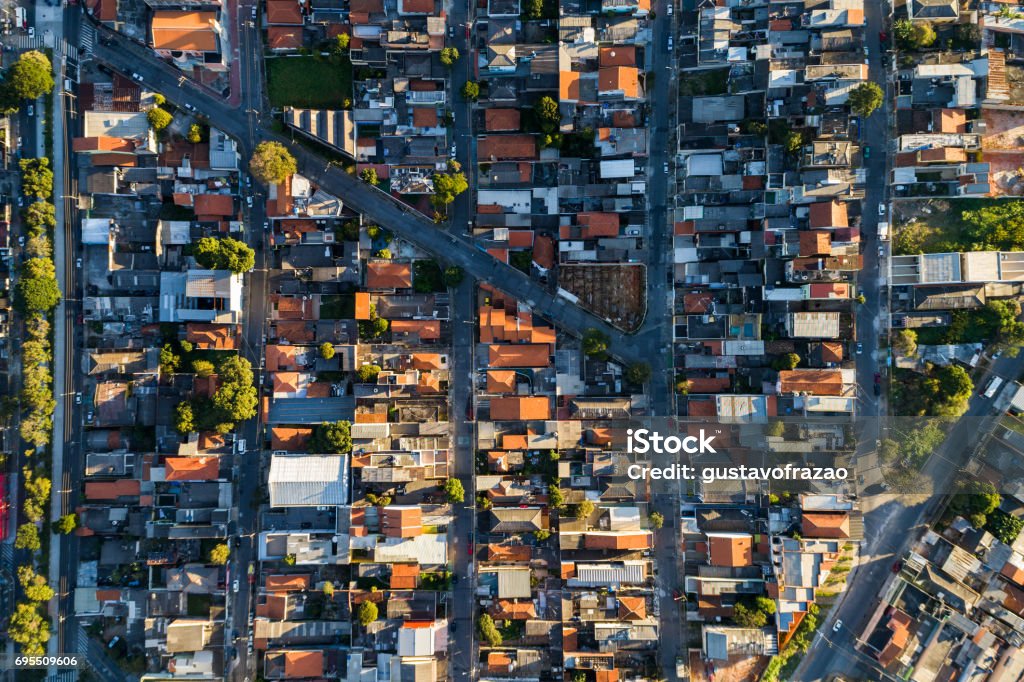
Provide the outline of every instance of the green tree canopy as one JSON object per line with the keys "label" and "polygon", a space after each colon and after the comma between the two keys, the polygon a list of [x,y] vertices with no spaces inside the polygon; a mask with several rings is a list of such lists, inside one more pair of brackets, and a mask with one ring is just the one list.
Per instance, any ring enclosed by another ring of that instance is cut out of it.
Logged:
{"label": "green tree canopy", "polygon": [[552,133],[556,131],[561,121],[561,115],[557,101],[551,97],[545,95],[538,100],[534,105],[534,109],[542,131],[546,133]]}
{"label": "green tree canopy", "polygon": [[196,430],[195,421],[192,404],[188,401],[182,401],[175,407],[175,429],[183,435],[192,432]]}
{"label": "green tree canopy", "polygon": [[20,99],[26,99],[35,100],[54,89],[53,67],[49,57],[42,52],[34,50],[22,54],[20,58],[11,66],[6,75],[6,85],[14,96]]}
{"label": "green tree canopy", "polygon": [[340,56],[348,52],[350,44],[350,36],[344,33],[340,33],[335,38],[332,48],[333,53]]}
{"label": "green tree canopy", "polygon": [[160,132],[167,128],[173,120],[173,116],[165,110],[159,107],[154,107],[147,112],[147,119],[149,124],[154,131]]}
{"label": "green tree canopy", "polygon": [[382,368],[378,365],[374,364],[366,364],[359,367],[357,371],[357,374],[361,382],[366,383],[375,383]]}
{"label": "green tree canopy", "polygon": [[434,194],[432,197],[432,203],[438,207],[449,205],[459,195],[468,189],[468,182],[464,173],[460,172],[450,172],[448,173],[435,173],[433,176]]}
{"label": "green tree canopy", "polygon": [[477,620],[478,633],[483,641],[493,648],[501,645],[503,641],[501,634],[490,615],[484,612]]}
{"label": "green tree canopy", "polygon": [[8,625],[8,636],[15,642],[21,645],[21,653],[28,655],[39,655],[45,653],[45,645],[50,640],[49,622],[42,614],[38,603],[17,603]]}
{"label": "green tree canopy", "polygon": [[651,527],[657,530],[662,528],[664,524],[664,518],[662,514],[658,512],[651,512],[648,517]]}
{"label": "green tree canopy", "polygon": [[52,195],[53,187],[53,174],[48,157],[22,159],[18,162],[21,171],[22,189],[27,196],[45,200],[49,199]]}
{"label": "green tree canopy", "polygon": [[909,329],[903,329],[893,335],[892,340],[892,346],[895,351],[904,356],[916,356],[917,352],[917,333]]}
{"label": "green tree canopy", "polygon": [[645,362],[638,362],[630,365],[625,371],[624,376],[627,382],[636,385],[641,385],[645,383],[651,378],[652,374],[651,366]]}
{"label": "green tree canopy", "polygon": [[38,551],[41,547],[38,529],[34,523],[29,522],[21,525],[17,528],[15,540],[15,548],[22,549],[32,552]]}
{"label": "green tree canopy", "polygon": [[71,513],[62,516],[55,522],[54,527],[55,532],[65,535],[72,533],[78,526],[78,518],[76,514]]}
{"label": "green tree canopy", "polygon": [[375,186],[379,184],[379,179],[375,168],[367,167],[360,171],[360,177],[363,181]]}
{"label": "green tree canopy", "polygon": [[800,357],[798,354],[790,352],[776,358],[772,363],[773,368],[778,371],[791,370],[795,369],[798,365],[800,361]]}
{"label": "green tree canopy", "polygon": [[553,484],[549,486],[548,495],[548,502],[550,507],[558,509],[564,507],[564,497],[559,487],[559,486]]}
{"label": "green tree canopy", "polygon": [[335,422],[326,422],[316,426],[308,444],[311,453],[334,454],[340,454],[350,452],[352,448],[351,429],[351,424],[347,421],[340,420]]}
{"label": "green tree canopy", "polygon": [[254,268],[255,262],[255,253],[248,245],[241,241],[230,237],[223,238],[203,237],[195,244],[194,255],[195,259],[202,267],[215,270],[229,270],[236,274],[246,272]]}
{"label": "green tree canopy", "polygon": [[54,590],[47,584],[47,580],[44,576],[37,574],[31,566],[19,566],[17,571],[19,582],[27,599],[33,602],[47,602],[54,597]]}
{"label": "green tree canopy", "polygon": [[588,519],[595,509],[594,503],[589,500],[585,500],[577,504],[573,505],[572,511],[575,518],[580,521]]}
{"label": "green tree canopy", "polygon": [[463,86],[461,90],[461,94],[467,101],[476,101],[480,95],[480,88],[479,84],[473,81],[469,80]]}
{"label": "green tree canopy", "polygon": [[444,490],[447,500],[451,503],[462,503],[465,498],[465,493],[464,488],[460,480],[456,478],[448,478],[444,485]]}
{"label": "green tree canopy", "polygon": [[457,266],[450,266],[444,270],[444,282],[445,286],[453,288],[458,286],[462,281],[464,277],[463,270]]}
{"label": "green tree canopy", "polygon": [[360,624],[365,628],[378,619],[379,614],[377,605],[372,601],[367,600],[359,604],[356,609],[356,617]]}
{"label": "green tree canopy", "polygon": [[214,374],[215,370],[213,363],[207,360],[197,359],[192,361],[192,370],[198,377],[208,377]]}
{"label": "green tree canopy", "polygon": [[194,144],[201,142],[203,135],[202,126],[197,123],[190,124],[190,127],[187,136],[188,141]]}
{"label": "green tree canopy", "polygon": [[52,203],[45,201],[36,201],[31,203],[23,210],[22,219],[24,224],[32,234],[41,234],[56,227],[55,208]]}
{"label": "green tree canopy", "polygon": [[265,141],[257,145],[249,164],[250,173],[264,184],[277,184],[283,182],[288,176],[297,172],[297,164],[295,159],[283,144],[273,141]]}
{"label": "green tree canopy", "polygon": [[857,115],[865,118],[869,116],[883,104],[884,96],[882,89],[875,83],[868,81],[860,83],[850,91],[848,99],[851,109]]}
{"label": "green tree canopy", "polygon": [[325,342],[320,345],[319,350],[320,357],[326,360],[330,360],[335,357],[336,353],[334,345],[329,342]]}
{"label": "green tree canopy", "polygon": [[957,487],[957,491],[952,497],[949,504],[949,509],[954,513],[970,519],[979,528],[985,524],[988,516],[998,508],[1001,501],[1001,497],[993,484],[986,481],[970,480],[959,480]]}
{"label": "green tree canopy", "polygon": [[46,313],[55,308],[61,298],[61,294],[56,278],[55,268],[52,260],[45,258],[30,258],[23,263],[20,269],[20,276],[15,287],[15,304],[20,311],[26,314],[37,313]]}
{"label": "green tree canopy", "polygon": [[451,68],[460,57],[459,51],[454,47],[444,47],[440,53],[440,59],[441,65]]}
{"label": "green tree canopy", "polygon": [[1012,516],[998,509],[994,509],[988,516],[984,528],[1006,545],[1013,545],[1024,527],[1024,521],[1014,516]]}
{"label": "green tree canopy", "polygon": [[605,333],[595,328],[585,330],[582,341],[582,348],[584,353],[589,356],[604,356],[609,348],[610,339]]}
{"label": "green tree canopy", "polygon": [[164,344],[159,355],[159,365],[161,373],[169,375],[176,373],[180,365],[181,359],[175,352],[171,344]]}
{"label": "green tree canopy", "polygon": [[220,565],[225,565],[228,561],[230,553],[230,547],[225,543],[219,543],[210,550],[208,559],[211,564]]}

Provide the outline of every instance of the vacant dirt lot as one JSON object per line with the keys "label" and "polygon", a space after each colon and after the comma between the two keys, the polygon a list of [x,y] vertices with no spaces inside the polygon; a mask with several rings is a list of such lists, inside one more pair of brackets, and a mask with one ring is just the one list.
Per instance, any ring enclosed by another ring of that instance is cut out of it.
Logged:
{"label": "vacant dirt lot", "polygon": [[609,320],[612,325],[625,331],[633,331],[642,324],[646,309],[646,268],[641,264],[589,264],[585,265],[564,265],[559,268],[559,286],[578,297],[583,307]]}

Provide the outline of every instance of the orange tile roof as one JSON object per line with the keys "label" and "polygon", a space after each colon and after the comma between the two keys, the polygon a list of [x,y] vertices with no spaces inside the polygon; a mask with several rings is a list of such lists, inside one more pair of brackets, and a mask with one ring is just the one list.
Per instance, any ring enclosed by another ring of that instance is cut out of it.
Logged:
{"label": "orange tile roof", "polygon": [[270,592],[290,592],[308,590],[311,584],[311,576],[307,574],[284,575],[278,574],[267,575],[265,579],[265,589]]}
{"label": "orange tile roof", "polygon": [[411,356],[411,365],[413,369],[424,370],[437,370],[443,367],[441,355],[436,353],[416,353]]}
{"label": "orange tile roof", "polygon": [[370,319],[370,294],[367,292],[355,292],[355,320],[366,320]]}
{"label": "orange tile roof", "polygon": [[268,344],[265,348],[265,369],[269,372],[274,372],[284,370],[294,371],[300,368],[297,363],[297,357],[304,349],[291,345]]}
{"label": "orange tile roof", "polygon": [[833,200],[828,202],[819,202],[811,204],[809,214],[809,224],[812,229],[816,228],[849,227],[847,207],[845,203]]}
{"label": "orange tile roof", "polygon": [[384,507],[381,517],[381,527],[385,536],[403,538],[416,537],[423,534],[421,508],[417,507]]}
{"label": "orange tile roof", "polygon": [[123,479],[119,480],[106,482],[86,482],[85,487],[85,499],[93,501],[112,501],[122,497],[139,496],[141,489],[141,481],[134,479]]}
{"label": "orange tile roof", "polygon": [[831,235],[828,231],[818,230],[811,231],[799,231],[799,240],[800,256],[831,255]]}
{"label": "orange tile roof", "polygon": [[136,146],[133,140],[123,138],[100,136],[94,137],[82,137],[73,139],[72,151],[81,153],[82,152],[103,151],[108,152],[123,152],[134,153]]}
{"label": "orange tile roof", "polygon": [[390,326],[392,334],[417,334],[421,340],[436,340],[440,339],[441,333],[441,320],[392,320]]}
{"label": "orange tile roof", "polygon": [[134,153],[111,152],[109,153],[97,153],[90,156],[89,160],[94,167],[107,166],[136,167],[138,164],[138,159]]}
{"label": "orange tile roof", "polygon": [[271,450],[282,450],[292,452],[302,452],[306,450],[309,439],[313,436],[314,428],[309,428],[273,427],[271,430]]}
{"label": "orange tile roof", "polygon": [[480,339],[482,343],[490,343],[498,341],[504,341],[512,343],[555,344],[554,329],[536,321],[532,312],[525,310],[517,311],[514,307],[510,310],[500,307],[485,305],[480,308],[479,315]]}
{"label": "orange tile roof", "polygon": [[710,562],[712,566],[734,567],[753,566],[752,552],[753,546],[753,538],[749,535],[708,535]]}
{"label": "orange tile roof", "polygon": [[519,110],[514,108],[489,108],[485,110],[485,128],[487,132],[500,131],[519,131],[521,123],[521,116]]}
{"label": "orange tile roof", "polygon": [[850,537],[850,530],[849,525],[850,519],[848,513],[804,512],[802,516],[802,524],[801,529],[804,537],[813,538],[826,538],[845,539]]}
{"label": "orange tile roof", "polygon": [[489,346],[489,366],[497,368],[516,367],[546,367],[550,365],[551,348],[546,344],[495,344]]}
{"label": "orange tile roof", "polygon": [[291,650],[284,653],[284,678],[320,678],[324,676],[324,651],[303,651]]}
{"label": "orange tile roof", "polygon": [[165,481],[186,481],[215,480],[219,474],[219,457],[166,457],[165,462]]}
{"label": "orange tile roof", "polygon": [[531,230],[511,230],[508,234],[508,244],[510,248],[528,248],[532,247],[535,233]]}
{"label": "orange tile roof", "polygon": [[550,418],[550,403],[547,397],[518,396],[512,397],[493,398],[490,402],[490,418],[495,421],[524,420],[545,420]]}
{"label": "orange tile roof", "polygon": [[497,674],[507,674],[513,672],[513,660],[509,654],[505,652],[495,651],[490,651],[487,656],[487,667],[488,671]]}
{"label": "orange tile roof", "polygon": [[582,236],[586,239],[602,237],[614,237],[618,236],[620,229],[620,224],[619,217],[616,213],[593,212],[584,212],[577,214],[577,224],[583,227]]}
{"label": "orange tile roof", "polygon": [[438,126],[438,113],[436,107],[413,107],[413,126],[427,128],[432,128]]}
{"label": "orange tile roof", "polygon": [[531,134],[509,134],[507,135],[486,135],[479,138],[477,149],[478,153],[478,160],[483,162],[488,161],[511,159],[537,159],[536,142],[535,136]]}
{"label": "orange tile roof", "polygon": [[404,13],[408,13],[429,14],[434,12],[435,6],[435,0],[402,0],[402,9]]}
{"label": "orange tile roof", "polygon": [[276,24],[299,25],[303,24],[303,19],[299,4],[294,0],[267,0],[267,20],[269,24]]}
{"label": "orange tile roof", "polygon": [[604,67],[609,67],[624,66],[631,67],[636,66],[636,51],[634,46],[616,46],[610,47],[604,47],[599,49],[599,66]]}
{"label": "orange tile roof", "polygon": [[532,557],[532,551],[529,545],[515,545],[487,544],[487,551],[488,560],[495,562],[529,562]]}
{"label": "orange tile roof", "polygon": [[528,436],[523,434],[501,434],[501,446],[503,450],[525,450],[528,446]]}
{"label": "orange tile roof", "polygon": [[516,389],[516,374],[514,371],[500,370],[492,370],[487,372],[487,391],[490,393],[514,393]]}
{"label": "orange tile roof", "polygon": [[613,535],[609,534],[587,534],[584,543],[585,549],[641,550],[651,548],[651,537],[649,533],[626,533]]}
{"label": "orange tile roof", "polygon": [[779,371],[780,393],[808,393],[812,395],[827,396],[840,396],[843,392],[843,384],[842,371],[838,369],[795,369]]}
{"label": "orange tile roof", "polygon": [[206,215],[226,217],[234,215],[234,200],[232,196],[223,194],[210,194],[199,194],[194,197],[194,210],[197,215],[206,216]]}
{"label": "orange tile roof", "polygon": [[529,620],[537,617],[536,610],[532,601],[526,600],[516,601],[518,600],[498,599],[490,610],[492,617],[496,620]]}
{"label": "orange tile roof", "polygon": [[217,13],[212,11],[155,10],[151,23],[153,47],[158,50],[177,50],[195,52],[215,52],[218,48],[217,35],[213,27],[217,19]]}
{"label": "orange tile roof", "polygon": [[397,263],[384,260],[372,261],[367,264],[367,273],[366,282],[368,287],[380,289],[397,289],[410,288],[412,284],[412,269],[410,263]]}
{"label": "orange tile roof", "polygon": [[419,563],[396,563],[391,565],[390,587],[393,589],[417,589],[419,573]]}
{"label": "orange tile roof", "polygon": [[962,133],[966,132],[967,115],[965,111],[960,109],[942,109],[933,111],[933,120],[937,123],[933,126],[936,133]]}
{"label": "orange tile roof", "polygon": [[618,597],[619,604],[618,617],[621,620],[641,620],[646,618],[646,600],[642,597],[634,597],[622,595]]}
{"label": "orange tile roof", "polygon": [[549,235],[541,235],[536,237],[533,250],[533,258],[535,263],[539,266],[545,269],[551,269],[554,265],[554,259],[555,251],[554,240]]}
{"label": "orange tile roof", "polygon": [[598,69],[598,86],[599,92],[616,92],[621,91],[626,98],[638,98],[640,94],[639,85],[639,69],[627,66],[612,66]]}
{"label": "orange tile roof", "polygon": [[302,26],[267,26],[267,45],[270,50],[295,50],[301,48],[304,44],[303,39]]}
{"label": "orange tile roof", "polygon": [[579,100],[581,94],[580,85],[580,73],[572,71],[559,71],[559,91],[560,101],[565,102],[575,102]]}
{"label": "orange tile roof", "polygon": [[233,350],[237,348],[240,329],[238,325],[225,325],[201,323],[188,323],[186,327],[186,339],[200,349]]}

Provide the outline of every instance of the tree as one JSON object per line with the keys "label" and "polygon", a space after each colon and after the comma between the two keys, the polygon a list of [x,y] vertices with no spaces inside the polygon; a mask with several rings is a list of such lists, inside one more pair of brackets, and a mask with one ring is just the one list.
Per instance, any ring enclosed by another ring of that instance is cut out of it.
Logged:
{"label": "tree", "polygon": [[350,452],[352,448],[351,431],[351,424],[347,421],[340,420],[335,422],[324,422],[316,427],[309,441],[308,446],[311,453],[320,454],[340,454]]}
{"label": "tree", "polygon": [[49,237],[44,234],[37,234],[28,238],[25,247],[25,252],[28,257],[35,258],[52,259],[52,246]]}
{"label": "tree", "polygon": [[548,495],[548,500],[549,506],[556,509],[561,509],[564,505],[564,497],[560,490],[559,486],[553,484],[549,486]]}
{"label": "tree", "polygon": [[390,249],[385,247],[378,250],[375,255],[379,258],[386,259],[391,259],[393,255]]}
{"label": "tree", "polygon": [[980,522],[976,527],[980,527],[984,525],[986,517],[998,508],[1001,501],[1001,497],[993,484],[986,481],[968,480],[960,480],[957,485],[957,491],[952,497],[949,504],[949,509],[955,514],[967,517],[980,517]]}
{"label": "tree", "polygon": [[339,57],[348,53],[350,42],[350,36],[344,33],[340,33],[335,38],[332,48],[332,53]]}
{"label": "tree", "polygon": [[379,184],[378,176],[375,168],[368,167],[360,171],[360,177],[363,181],[375,186]]}
{"label": "tree", "polygon": [[879,457],[883,464],[890,464],[897,460],[900,452],[899,444],[895,440],[886,438],[881,440],[878,451]]}
{"label": "tree", "polygon": [[1010,515],[996,508],[987,518],[984,528],[1002,542],[1007,545],[1011,545],[1014,543],[1024,527],[1024,521],[1016,517]]}
{"label": "tree", "polygon": [[20,269],[20,276],[15,286],[15,304],[18,309],[25,314],[38,313],[47,313],[56,307],[62,296],[56,278],[56,274],[53,261],[47,258],[30,258],[23,263]]}
{"label": "tree", "polygon": [[452,288],[457,287],[462,282],[464,275],[463,270],[457,266],[450,266],[445,269],[443,277],[445,286]]}
{"label": "tree", "polygon": [[440,53],[440,63],[446,67],[451,68],[460,57],[459,51],[454,47],[444,47]]}
{"label": "tree", "polygon": [[153,101],[156,106],[163,106],[166,102],[166,97],[160,93],[154,93],[152,97]]}
{"label": "tree", "polygon": [[39,655],[45,653],[45,646],[50,638],[49,623],[42,615],[37,603],[18,603],[8,625],[8,636],[15,642],[21,645],[21,653],[28,655]]}
{"label": "tree", "polygon": [[295,159],[281,143],[270,141],[265,141],[257,145],[249,164],[250,172],[261,182],[265,184],[278,184],[282,182],[289,176],[297,172],[297,164]]}
{"label": "tree", "polygon": [[933,416],[948,417],[959,417],[966,412],[973,388],[973,384],[968,374],[964,368],[958,365],[951,365],[934,369],[932,376],[924,381],[922,385],[929,405],[928,413]]}
{"label": "tree", "polygon": [[187,135],[187,140],[191,143],[196,144],[202,141],[202,127],[198,123],[194,123],[190,125],[189,131]]}
{"label": "tree", "polygon": [[70,513],[59,518],[54,524],[54,531],[60,534],[67,535],[73,532],[78,526],[78,519],[76,514]]}
{"label": "tree", "polygon": [[180,365],[181,359],[174,351],[170,344],[164,344],[159,355],[159,365],[161,374],[175,374]]}
{"label": "tree", "polygon": [[356,609],[356,617],[360,624],[365,628],[378,619],[379,614],[377,605],[372,601],[367,600],[360,603]]}
{"label": "tree", "polygon": [[780,371],[792,370],[797,367],[801,359],[799,355],[791,352],[792,353],[787,353],[773,360],[772,365],[773,369]]}
{"label": "tree", "polygon": [[53,173],[49,163],[49,159],[45,157],[37,158],[22,159],[18,162],[22,178],[22,190],[27,196],[39,199],[46,200],[52,196],[53,186]]}
{"label": "tree", "polygon": [[651,366],[645,362],[638,362],[630,365],[625,371],[624,376],[627,382],[636,385],[642,385],[651,379],[652,373]]}
{"label": "tree", "polygon": [[209,361],[200,359],[197,359],[192,361],[192,370],[197,376],[205,378],[214,374],[215,369],[213,363]]}
{"label": "tree", "polygon": [[535,103],[534,108],[541,130],[546,133],[552,133],[556,131],[561,121],[561,114],[559,108],[558,102],[549,96],[543,96]]}
{"label": "tree", "polygon": [[330,360],[335,357],[336,353],[334,345],[329,342],[325,342],[320,345],[319,349],[319,353],[321,357],[325,360]]}
{"label": "tree", "polygon": [[449,503],[462,503],[465,498],[465,493],[464,488],[460,480],[456,478],[448,478],[444,485],[444,492]]}
{"label": "tree", "polygon": [[785,423],[780,420],[776,419],[769,422],[766,428],[766,436],[773,437],[780,437],[784,435],[785,431]]}
{"label": "tree", "polygon": [[209,562],[216,565],[223,565],[227,564],[229,558],[230,552],[229,546],[225,543],[220,543],[211,548],[208,556]]}
{"label": "tree", "polygon": [[649,522],[652,528],[656,530],[663,528],[664,523],[664,519],[663,515],[658,512],[653,512],[649,514]]}
{"label": "tree", "polygon": [[679,395],[688,395],[690,383],[686,375],[678,374],[675,379],[675,392]]}
{"label": "tree", "polygon": [[15,547],[33,552],[38,551],[41,547],[38,529],[34,523],[29,522],[21,525],[17,528],[15,542]]}
{"label": "tree", "polygon": [[153,107],[147,114],[147,119],[151,128],[157,132],[162,131],[168,127],[173,120],[173,116],[165,110],[159,107]]}
{"label": "tree", "polygon": [[525,0],[522,4],[522,10],[524,18],[531,20],[540,19],[543,15],[543,8],[544,10],[543,0]]}
{"label": "tree", "polygon": [[382,368],[378,365],[374,364],[364,364],[357,369],[357,374],[361,382],[366,383],[375,383]]}
{"label": "tree", "polygon": [[331,599],[335,592],[335,587],[332,581],[325,581],[322,587],[322,591],[324,595],[327,599]]}
{"label": "tree", "polygon": [[501,634],[490,615],[485,613],[479,617],[477,622],[478,626],[478,632],[482,640],[492,647],[496,647],[501,645],[503,641]]}
{"label": "tree", "polygon": [[287,566],[294,566],[297,560],[295,554],[288,554],[282,559],[283,563]]}
{"label": "tree", "polygon": [[795,131],[791,131],[787,133],[784,143],[785,149],[788,154],[795,156],[800,152],[804,144],[803,135],[799,132]]}
{"label": "tree", "polygon": [[978,46],[982,38],[981,30],[978,24],[974,23],[959,24],[956,28],[955,33],[956,41],[964,48],[969,49]]}
{"label": "tree", "polygon": [[609,337],[603,332],[595,328],[589,328],[584,333],[582,341],[582,349],[585,354],[592,357],[597,356],[601,357],[605,356],[610,342]]}
{"label": "tree", "polygon": [[476,101],[480,95],[480,87],[478,83],[468,80],[463,86],[461,90],[461,94],[467,101]]}
{"label": "tree", "polygon": [[543,542],[547,540],[551,537],[551,532],[548,530],[540,529],[538,530],[532,531],[534,538],[539,542]]}
{"label": "tree", "polygon": [[767,623],[767,618],[765,614],[758,610],[749,606],[745,601],[739,601],[734,605],[733,615],[733,619],[740,627],[755,628],[763,628]]}
{"label": "tree", "polygon": [[41,234],[56,227],[55,209],[54,205],[46,201],[36,201],[31,203],[23,210],[22,219],[24,224],[32,234]]}
{"label": "tree", "polygon": [[909,329],[903,329],[893,335],[892,340],[892,348],[901,355],[911,357],[917,355],[917,333]]}
{"label": "tree", "polygon": [[47,580],[44,576],[38,575],[31,566],[19,566],[17,571],[19,583],[22,586],[24,595],[29,601],[38,603],[50,601],[54,595],[54,590],[47,584]]}
{"label": "tree", "polygon": [[181,434],[187,434],[196,430],[195,421],[192,405],[189,401],[182,401],[175,407],[175,429]]}
{"label": "tree", "polygon": [[197,262],[204,268],[215,270],[229,270],[236,274],[252,270],[255,265],[255,253],[245,242],[229,237],[225,238],[203,237],[194,247],[194,256]]}
{"label": "tree", "polygon": [[884,100],[884,94],[880,87],[874,82],[867,81],[859,84],[851,90],[848,97],[848,101],[853,112],[865,119],[881,106]]}
{"label": "tree", "polygon": [[581,521],[588,519],[595,509],[594,503],[589,500],[585,500],[577,504],[573,505],[573,517]]}
{"label": "tree", "polygon": [[1024,249],[1024,202],[1013,201],[983,206],[979,209],[961,212],[961,219],[968,224],[964,236],[969,250],[1003,251],[1014,251]]}
{"label": "tree", "polygon": [[440,208],[449,204],[454,201],[455,197],[465,192],[468,188],[468,182],[464,173],[460,172],[451,172],[447,173],[435,173],[432,178],[434,189],[434,193],[431,199],[433,205]]}
{"label": "tree", "polygon": [[51,61],[42,51],[31,51],[25,53],[11,66],[6,75],[6,86],[15,98],[35,100],[54,89],[53,68]]}
{"label": "tree", "polygon": [[388,320],[378,317],[375,305],[371,304],[369,310],[369,319],[359,321],[358,325],[360,337],[366,340],[372,340],[380,338],[388,330],[389,326]]}
{"label": "tree", "polygon": [[928,47],[934,44],[937,36],[935,31],[930,22],[922,21],[913,22],[911,32],[911,38],[913,47],[917,48]]}

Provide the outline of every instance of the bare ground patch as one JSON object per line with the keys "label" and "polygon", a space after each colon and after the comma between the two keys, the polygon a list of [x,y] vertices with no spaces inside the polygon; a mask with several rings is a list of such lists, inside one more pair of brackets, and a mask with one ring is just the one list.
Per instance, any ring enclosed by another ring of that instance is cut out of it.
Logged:
{"label": "bare ground patch", "polygon": [[610,324],[624,331],[631,332],[639,328],[644,319],[646,311],[646,267],[641,264],[578,264],[559,266],[559,286],[579,298],[580,306],[608,320]]}

